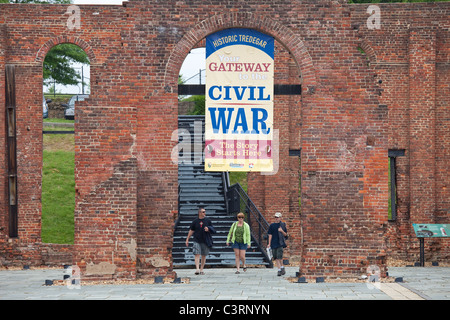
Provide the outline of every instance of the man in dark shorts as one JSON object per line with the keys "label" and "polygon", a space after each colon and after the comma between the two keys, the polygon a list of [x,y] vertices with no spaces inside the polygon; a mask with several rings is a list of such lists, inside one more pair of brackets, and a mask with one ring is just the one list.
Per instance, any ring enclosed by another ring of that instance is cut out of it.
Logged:
{"label": "man in dark shorts", "polygon": [[212,241],[211,234],[215,232],[210,219],[206,218],[206,210],[201,207],[198,212],[198,217],[191,223],[189,232],[186,241],[186,247],[190,246],[189,245],[189,239],[193,234],[194,238],[193,249],[194,256],[195,254],[196,275],[200,274],[202,275],[204,274],[203,270],[205,265],[207,254],[208,256],[210,248],[212,245]]}
{"label": "man in dark shorts", "polygon": [[273,258],[275,261],[278,268],[278,272],[277,275],[280,276],[285,274],[285,269],[283,265],[283,250],[286,246],[285,240],[288,236],[287,231],[286,224],[281,221],[282,214],[278,212],[275,215],[275,222],[269,226],[268,235],[268,245],[272,250]]}

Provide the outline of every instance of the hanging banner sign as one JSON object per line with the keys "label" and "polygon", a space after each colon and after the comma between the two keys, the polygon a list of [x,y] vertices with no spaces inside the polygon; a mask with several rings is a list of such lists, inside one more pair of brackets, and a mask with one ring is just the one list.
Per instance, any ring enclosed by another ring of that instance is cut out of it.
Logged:
{"label": "hanging banner sign", "polygon": [[274,38],[251,29],[235,29],[223,30],[207,37],[206,42],[206,68],[205,143],[205,171],[273,171],[272,149],[273,131],[274,43]]}

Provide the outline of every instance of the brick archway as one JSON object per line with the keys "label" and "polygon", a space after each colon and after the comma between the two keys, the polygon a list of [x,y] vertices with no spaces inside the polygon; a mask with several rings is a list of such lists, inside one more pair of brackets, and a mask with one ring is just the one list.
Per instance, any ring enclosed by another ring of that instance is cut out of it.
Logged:
{"label": "brick archway", "polygon": [[362,40],[359,46],[364,52],[366,55],[370,63],[376,63],[377,61],[377,57],[376,53],[369,43],[365,40]]}
{"label": "brick archway", "polygon": [[[296,101],[278,98],[276,110],[278,110],[276,115],[280,132],[283,145],[280,149],[280,162],[290,163],[287,167],[277,168],[278,179],[282,180],[293,175],[298,180],[301,171],[298,158],[293,159],[288,156],[290,147],[297,150],[301,148],[299,127],[293,135],[288,134],[284,128],[292,127],[292,119],[300,120],[299,110],[302,104],[311,104],[315,98],[314,89],[319,85],[316,76],[317,72],[312,59],[300,36],[287,27],[276,21],[263,15],[248,13],[225,13],[213,16],[198,23],[187,31],[174,47],[167,61],[164,77],[164,87],[166,92],[177,93],[177,80],[182,65],[186,57],[192,49],[204,44],[204,40],[208,35],[224,29],[240,27],[254,29],[274,37],[277,43],[283,47],[281,55],[290,56],[292,69],[296,69],[295,74],[300,75],[303,95]],[[271,218],[267,216],[271,211],[265,202],[270,202],[269,196],[267,200],[263,197],[257,199],[253,196],[260,191],[261,185],[271,188],[273,181],[265,176],[255,174],[248,178],[252,185],[252,189],[247,190],[267,219]],[[283,210],[286,214],[285,218],[289,220],[296,233],[301,223],[299,215],[289,211],[291,205],[290,200],[283,204]],[[302,243],[297,238],[290,248],[292,260],[299,261]],[[286,188],[282,191],[284,196],[291,197],[292,189]],[[176,103],[176,94],[172,94],[172,100]],[[294,193],[300,194],[297,188]],[[299,81],[297,77],[294,81]],[[297,134],[297,138],[292,137]]]}
{"label": "brick archway", "polygon": [[67,43],[75,44],[85,51],[88,56],[89,60],[91,64],[96,64],[97,62],[94,52],[90,45],[85,41],[77,37],[73,37],[61,35],[61,36],[56,37],[49,40],[40,48],[36,55],[35,61],[38,62],[43,63],[46,56],[50,49],[57,45]]}
{"label": "brick archway", "polygon": [[210,34],[224,29],[236,27],[249,28],[254,29],[272,36],[286,48],[292,56],[298,66],[302,79],[303,91],[308,92],[309,88],[317,86],[316,74],[312,59],[301,39],[288,28],[281,24],[265,16],[245,12],[243,13],[227,13],[216,15],[202,21],[189,30],[173,49],[167,63],[164,81],[164,86],[169,93],[175,91],[168,88],[176,88],[179,71],[184,60],[192,48],[195,48],[204,38]]}

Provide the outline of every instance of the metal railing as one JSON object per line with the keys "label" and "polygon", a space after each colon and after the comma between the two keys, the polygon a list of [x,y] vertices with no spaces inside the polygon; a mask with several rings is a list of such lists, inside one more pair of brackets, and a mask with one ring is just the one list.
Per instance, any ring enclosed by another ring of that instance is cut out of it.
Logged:
{"label": "metal railing", "polygon": [[267,233],[269,228],[269,224],[243,189],[239,183],[236,183],[228,188],[226,195],[228,214],[235,214],[240,212],[244,213],[246,222],[250,225],[252,238],[264,256],[266,261],[270,264],[270,268],[274,265],[267,255],[266,249],[267,245]]}

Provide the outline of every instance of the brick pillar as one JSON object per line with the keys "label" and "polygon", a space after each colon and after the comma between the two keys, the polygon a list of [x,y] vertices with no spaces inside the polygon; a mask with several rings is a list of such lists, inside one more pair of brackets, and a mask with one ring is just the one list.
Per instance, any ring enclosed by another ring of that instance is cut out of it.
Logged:
{"label": "brick pillar", "polygon": [[74,261],[80,268],[84,279],[134,279],[136,275],[137,245],[137,162],[134,156],[134,138],[136,134],[136,110],[132,107],[106,107],[86,105],[92,101],[86,101],[75,108],[75,116],[77,120],[75,126],[75,173],[76,189]]}
{"label": "brick pillar", "polygon": [[[2,134],[0,140],[0,150],[6,150],[6,136],[2,133],[6,133],[5,111],[5,70],[6,48],[6,25],[0,25],[0,111],[0,131]],[[6,179],[2,178],[0,185],[0,212],[8,212],[6,197]],[[6,152],[0,152],[0,177],[6,177],[6,170],[5,166],[6,162]],[[7,233],[7,226],[6,215],[0,215],[0,234],[2,235]]]}
{"label": "brick pillar", "polygon": [[[18,240],[24,247],[24,252],[31,252],[26,246],[30,245],[34,246],[41,243],[41,193],[42,173],[40,169],[42,166],[43,131],[42,110],[42,65],[38,63],[32,63],[23,65],[16,65],[16,129],[17,157],[17,171],[18,213],[18,228],[19,235]],[[40,258],[39,254],[33,258],[36,263],[39,263]]]}
{"label": "brick pillar", "polygon": [[436,194],[435,185],[436,164],[435,159],[435,132],[436,112],[435,108],[436,98],[435,83],[436,79],[435,66],[436,54],[435,50],[436,34],[434,30],[422,26],[415,28],[411,28],[409,38],[409,98],[410,120],[410,157],[411,223],[433,223],[435,210],[435,198]]}
{"label": "brick pillar", "polygon": [[[436,219],[435,223],[448,223],[450,216],[450,162],[448,161],[450,158],[450,127],[447,122],[450,117],[450,65],[448,61],[449,44],[445,37],[445,33],[438,33],[436,35],[436,48],[438,48],[436,54]],[[441,250],[438,257],[444,261],[450,259],[450,242],[445,239],[440,239]],[[448,50],[441,50],[446,47]]]}

